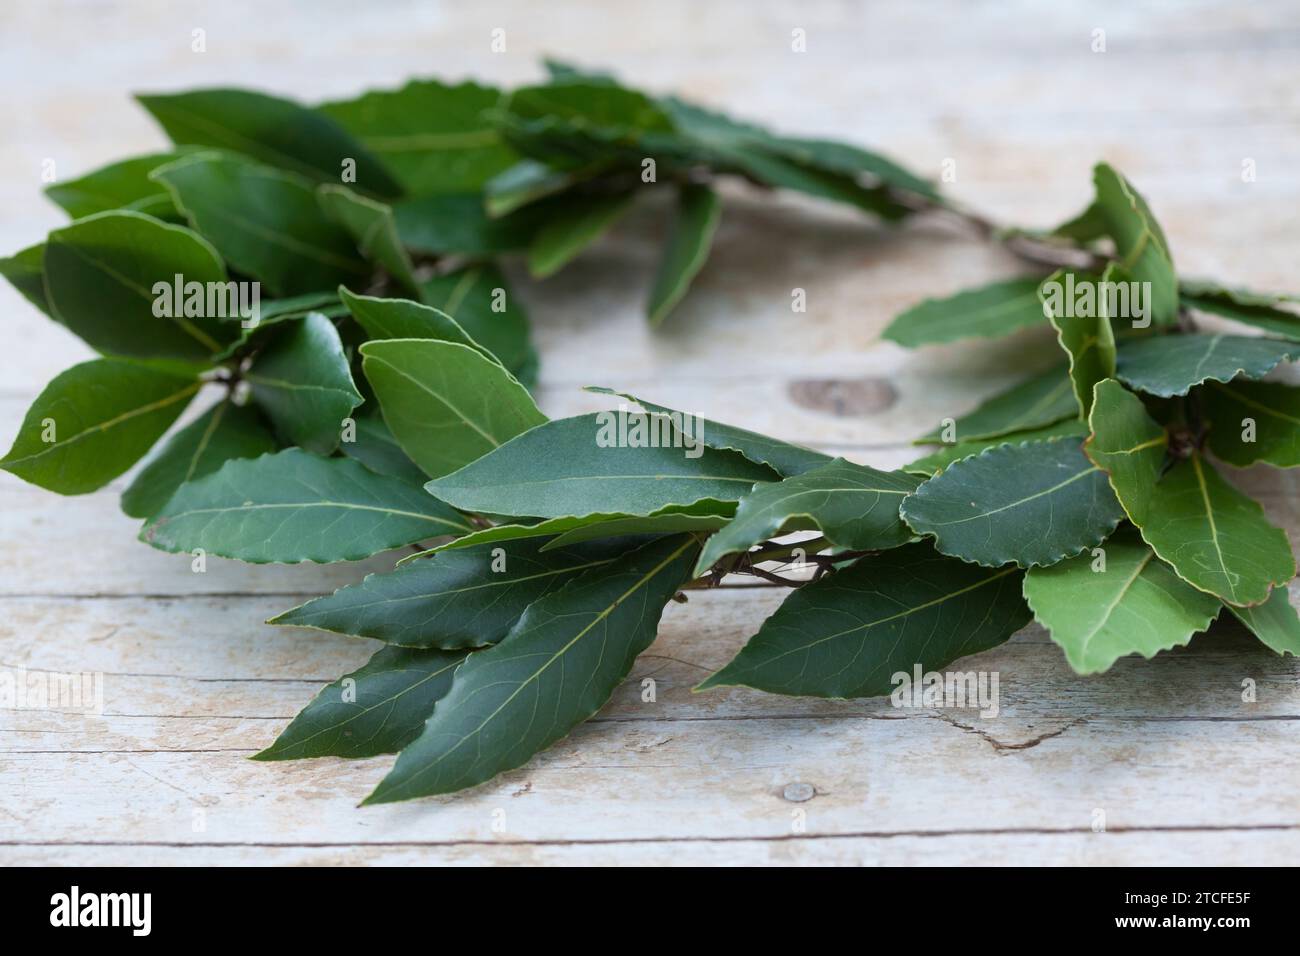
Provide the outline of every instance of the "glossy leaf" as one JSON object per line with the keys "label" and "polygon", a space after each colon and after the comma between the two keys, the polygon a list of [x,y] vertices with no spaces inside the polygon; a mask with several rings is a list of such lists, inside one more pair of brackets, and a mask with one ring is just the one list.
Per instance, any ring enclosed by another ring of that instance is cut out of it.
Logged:
{"label": "glossy leaf", "polygon": [[836,459],[828,464],[780,482],[760,484],[740,501],[734,519],[706,543],[694,573],[700,576],[726,555],[742,552],[766,539],[797,530],[819,530],[833,546],[854,550],[883,550],[905,544],[913,535],[898,514],[902,499],[915,490],[921,479],[899,472],[886,472]]}
{"label": "glossy leaf", "polygon": [[1039,441],[1063,437],[1082,437],[1090,434],[1087,424],[1076,419],[1067,420],[1039,428],[1016,432],[994,438],[976,440],[945,445],[930,454],[918,458],[904,466],[903,471],[931,476],[940,472],[952,463],[978,454],[988,448],[1006,444],[1016,444],[1028,441]]}
{"label": "glossy leaf", "polygon": [[488,216],[481,193],[431,195],[394,203],[393,212],[397,231],[402,243],[413,251],[434,255],[455,254],[474,257],[489,256],[526,249],[541,228],[553,218],[567,203],[557,206],[545,201],[530,205],[509,214],[493,218]]}
{"label": "glossy leaf", "polygon": [[401,752],[394,767],[365,802],[370,805],[463,789],[519,766],[560,739],[602,707],[629,672],[637,655],[653,642],[664,605],[687,578],[697,548],[692,537],[661,538],[613,563],[591,571],[531,605],[500,644],[471,655],[457,672],[451,691],[437,704],[420,737]]}
{"label": "glossy leaf", "polygon": [[229,459],[255,457],[274,451],[277,447],[274,438],[254,408],[235,405],[229,401],[221,401],[193,422],[170,437],[151,457],[122,495],[121,506],[124,513],[135,518],[148,518],[161,509],[180,485],[213,472]]}
{"label": "glossy leaf", "polygon": [[153,176],[166,185],[193,227],[203,234],[233,267],[262,281],[273,295],[286,296],[331,289],[348,282],[358,283],[368,278],[371,270],[358,254],[350,232],[330,218],[321,207],[311,182],[292,173],[214,153],[199,153],[155,170]]}
{"label": "glossy leaf", "polygon": [[1095,387],[1093,407],[1089,419],[1092,435],[1084,445],[1084,450],[1089,459],[1106,472],[1112,488],[1130,520],[1140,526],[1146,522],[1166,458],[1168,435],[1148,414],[1141,400],[1113,379],[1101,382]]}
{"label": "glossy leaf", "polygon": [[1233,605],[1262,604],[1273,585],[1283,585],[1297,574],[1295,560],[1285,533],[1268,522],[1260,505],[1227,483],[1199,454],[1177,462],[1159,481],[1141,528],[1144,539],[1188,583]]}
{"label": "glossy leaf", "polygon": [[999,645],[1031,620],[1020,591],[1022,572],[1014,568],[989,570],[937,554],[928,544],[919,543],[865,559],[794,591],[729,664],[702,683],[698,689],[737,684],[775,693],[834,698],[858,698],[888,695],[897,685],[894,674],[935,671],[959,658]]}
{"label": "glossy leaf", "polygon": [[165,220],[179,220],[181,216],[166,188],[149,177],[152,171],[185,155],[187,150],[179,149],[174,151],[148,154],[113,163],[72,180],[55,183],[45,188],[46,195],[75,219],[106,211],[126,209],[143,213]]}
{"label": "glossy leaf", "polygon": [[1136,390],[1163,397],[1186,395],[1193,386],[1209,381],[1229,382],[1238,376],[1247,379],[1261,378],[1282,362],[1300,358],[1300,344],[1276,339],[1230,336],[1219,334],[1180,334],[1147,338],[1127,343],[1120,349],[1116,377]]}
{"label": "glossy leaf", "polygon": [[370,91],[353,100],[328,102],[317,109],[338,122],[376,154],[408,193],[417,196],[476,191],[499,172],[509,167],[517,157],[482,114],[498,104],[500,91],[471,82],[450,85],[433,80],[412,80],[399,89]]}
{"label": "glossy leaf", "polygon": [[421,484],[428,478],[402,449],[376,409],[373,413],[354,416],[355,430],[349,442],[346,433],[339,449],[344,454],[361,462],[376,473],[395,477],[416,485]]}
{"label": "glossy leaf", "polygon": [[1286,586],[1277,586],[1270,593],[1268,599],[1261,604],[1247,607],[1227,606],[1232,613],[1264,644],[1279,655],[1290,654],[1300,656],[1300,617],[1292,603]]}
{"label": "glossy leaf", "polygon": [[369,341],[361,347],[366,375],[380,402],[385,422],[405,452],[431,477],[446,475],[492,451],[518,435],[546,421],[527,391],[494,360],[473,348],[458,343],[419,339],[390,339]]}
{"label": "glossy leaf", "polygon": [[1106,223],[1107,232],[1114,241],[1122,267],[1138,281],[1151,283],[1150,290],[1152,318],[1157,325],[1174,321],[1178,310],[1178,284],[1167,240],[1143,198],[1124,177],[1107,164],[1099,163],[1094,169],[1094,182],[1097,206]]}
{"label": "glossy leaf", "polygon": [[52,315],[45,288],[44,269],[44,261],[45,243],[39,243],[15,252],[12,256],[0,257],[0,274],[26,299],[47,315]]}
{"label": "glossy leaf", "polygon": [[528,269],[535,278],[545,278],[557,272],[610,229],[630,208],[635,195],[630,193],[574,198],[535,234],[528,252]]}
{"label": "glossy leaf", "polygon": [[1222,607],[1217,598],[1199,591],[1182,581],[1135,533],[1119,533],[1103,545],[1104,557],[1085,553],[1046,568],[1034,568],[1026,572],[1024,594],[1038,621],[1048,629],[1054,642],[1062,648],[1075,672],[1083,674],[1103,672],[1121,657],[1135,653],[1149,659],[1160,651],[1188,644],[1194,634],[1207,629]]}
{"label": "glossy leaf", "polygon": [[721,203],[716,193],[702,185],[682,186],[679,195],[677,217],[649,299],[648,316],[652,325],[658,325],[675,308],[706,261],[721,212]]}
{"label": "glossy leaf", "polygon": [[255,401],[265,412],[284,441],[320,454],[329,454],[338,446],[345,421],[363,400],[353,381],[341,340],[332,322],[319,313],[310,313],[305,318],[285,323],[274,330],[271,342],[260,352],[244,375]]}
{"label": "glossy leaf", "polygon": [[206,89],[173,94],[138,95],[137,100],[152,114],[175,144],[223,148],[245,154],[263,163],[320,181],[338,181],[349,160],[354,166],[357,186],[381,197],[399,194],[400,187],[371,153],[333,119],[290,100],[248,90],[232,89]]}
{"label": "glossy leaf", "polygon": [[[185,288],[190,283],[205,283],[200,312],[208,312],[206,290],[220,283],[224,301],[227,277],[222,261],[212,246],[186,227],[168,224],[136,212],[119,211],[97,214],[50,232],[45,248],[44,269],[48,300],[53,316],[97,350],[112,355],[145,358],[164,358],[203,363],[237,335],[238,323],[213,316],[183,314],[189,297]],[[176,276],[180,277],[187,301],[175,301]]]}
{"label": "glossy leaf", "polygon": [[[1094,387],[1098,382],[1116,375],[1116,345],[1110,317],[1101,301],[1104,296],[1095,280],[1062,270],[1056,273],[1042,284],[1043,309],[1057,333],[1058,342],[1069,357],[1069,375],[1081,415],[1086,418],[1091,408]],[[1076,286],[1091,287],[1097,300],[1092,308],[1076,309],[1073,292]],[[1062,289],[1066,290],[1064,296],[1053,294]]]}
{"label": "glossy leaf", "polygon": [[338,185],[319,186],[318,195],[326,213],[350,233],[361,256],[384,267],[392,277],[410,292],[418,294],[418,283],[414,275],[414,267],[398,236],[391,207]]}
{"label": "glossy leaf", "polygon": [[1233,381],[1226,384],[1213,382],[1195,391],[1202,413],[1209,425],[1209,447],[1218,458],[1233,465],[1244,467],[1258,461],[1286,468],[1300,466],[1300,388],[1282,383]]}
{"label": "glossy leaf", "polygon": [[1102,471],[1084,456],[1079,441],[1068,438],[993,447],[975,456],[954,463],[902,501],[901,514],[909,526],[918,533],[934,536],[938,551],[986,566],[997,566],[1013,562],[1024,567],[1047,566],[1099,543],[1113,530],[1124,514]]}
{"label": "glossy leaf", "polygon": [[774,480],[776,473],[735,453],[703,448],[698,457],[687,457],[685,448],[664,446],[638,447],[619,443],[614,413],[596,413],[547,422],[519,436],[454,473],[427,483],[429,493],[465,511],[544,518],[591,515],[648,515],[672,505],[686,505],[701,501],[735,502],[748,493],[755,482]]}
{"label": "glossy leaf", "polygon": [[1043,308],[1038,296],[1039,278],[1025,278],[997,282],[948,297],[927,299],[898,315],[885,330],[883,337],[906,347],[947,342],[973,337],[993,338],[1007,335],[1021,328],[1042,324],[1045,320]]}
{"label": "glossy leaf", "polygon": [[162,511],[145,526],[140,539],[164,551],[187,552],[202,548],[207,554],[259,563],[329,562],[355,560],[425,539],[469,530],[468,521],[407,482],[374,473],[361,464],[346,458],[323,458],[293,447],[254,459],[232,459],[214,473],[181,486]]}
{"label": "glossy leaf", "polygon": [[63,495],[82,494],[98,489],[128,469],[165,433],[202,385],[192,378],[179,377],[150,367],[112,359],[97,359],[71,367],[54,378],[30,407],[8,454],[0,462],[0,467],[27,481]]}
{"label": "glossy leaf", "polygon": [[527,387],[535,381],[538,358],[531,341],[527,316],[518,298],[510,293],[505,278],[495,266],[475,265],[425,281],[421,289],[422,301],[452,316],[473,340],[492,354]]}
{"label": "glossy leaf", "polygon": [[485,206],[490,216],[501,217],[538,200],[564,191],[580,182],[590,179],[605,168],[606,163],[598,162],[582,169],[557,169],[537,160],[524,159],[495,176],[484,185]]}
{"label": "glossy leaf", "polygon": [[469,335],[451,316],[437,308],[407,299],[373,297],[355,294],[341,287],[339,295],[351,314],[364,329],[370,339],[432,339],[457,343],[474,348],[490,356],[488,352],[477,345]]}
{"label": "glossy leaf", "polygon": [[456,668],[464,661],[468,653],[399,647],[383,647],[361,668],[325,687],[292,721],[271,746],[254,756],[256,760],[279,760],[329,756],[360,758],[397,752],[419,736],[435,705],[450,689]]}
{"label": "glossy leaf", "polygon": [[481,545],[438,553],[430,558],[406,563],[392,571],[367,575],[363,580],[274,617],[267,623],[314,628],[375,639],[404,646],[447,649],[470,648],[492,644],[502,639],[530,604],[591,569],[610,564],[628,549],[604,542],[576,547],[544,548],[552,539],[545,538]]}
{"label": "glossy leaf", "polygon": [[971,442],[1044,427],[1077,415],[1078,405],[1072,387],[1072,381],[1065,366],[1055,366],[1045,372],[987,399],[971,412],[954,420],[950,428],[941,426],[917,439],[915,443],[938,443]]}

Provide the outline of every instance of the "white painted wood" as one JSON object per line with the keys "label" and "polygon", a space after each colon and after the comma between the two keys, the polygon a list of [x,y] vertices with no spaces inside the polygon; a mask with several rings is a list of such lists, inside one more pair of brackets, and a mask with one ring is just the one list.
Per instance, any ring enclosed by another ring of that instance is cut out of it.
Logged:
{"label": "white painted wood", "polygon": [[[64,500],[0,474],[0,666],[103,673],[104,716],[37,711],[0,711],[0,863],[327,864],[353,863],[1248,864],[1293,862],[1299,846],[1300,667],[1229,629],[1150,662],[1127,658],[1102,677],[1078,678],[1038,627],[961,666],[1000,673],[1001,715],[895,709],[886,701],[833,702],[772,697],[736,688],[694,695],[692,684],[727,660],[782,598],[774,588],[724,588],[669,607],[659,638],[599,717],[529,765],[461,796],[357,810],[389,761],[248,762],[322,685],[368,657],[372,642],[260,624],[271,613],[390,565],[393,555],[350,566],[254,567],[212,559],[205,573],[135,542],[136,524],[115,510],[123,480],[98,493]],[[1074,213],[1088,200],[1091,162],[1106,157],[1136,179],[1162,220],[1181,269],[1261,288],[1295,288],[1295,199],[1300,193],[1300,103],[1293,80],[1300,11],[1288,3],[998,5],[703,4],[664,0],[629,31],[626,14],[599,6],[502,0],[489,4],[320,5],[11,3],[0,9],[0,81],[14,94],[0,155],[0,253],[23,247],[63,220],[38,194],[43,159],[65,178],[163,142],[126,93],[240,82],[306,98],[343,95],[431,70],[512,84],[538,76],[541,52],[614,68],[656,89],[676,90],[793,132],[833,135],[880,147],[928,174],[956,159],[955,196],[1005,221],[1044,226]],[[1053,358],[1050,336],[1030,331],[1005,344],[969,342],[910,354],[878,338],[891,316],[920,298],[1017,272],[1016,262],[932,218],[889,231],[829,206],[731,187],[713,258],[679,313],[659,333],[647,330],[640,312],[661,244],[665,208],[654,198],[558,278],[536,285],[511,266],[543,351],[541,405],[554,416],[609,406],[577,388],[598,383],[882,467],[897,467],[915,454],[907,440]],[[5,374],[0,384],[0,440],[12,436],[36,391],[89,351],[4,286]],[[1255,468],[1235,475],[1298,540],[1297,475]],[[815,796],[799,804],[784,797],[789,783],[812,784]],[[489,30],[507,29],[508,54],[489,53]],[[808,314],[790,313],[792,288],[808,290]],[[808,53],[790,53],[790,30],[808,31]],[[207,30],[207,53],[189,52],[194,28]],[[656,703],[641,702],[641,679],[656,680]],[[1258,181],[1241,182],[1241,161],[1256,160]],[[1107,30],[1107,53],[1089,49],[1097,28]],[[1241,701],[1242,680],[1255,681],[1257,702]],[[505,809],[506,831],[492,832],[495,809]]]}

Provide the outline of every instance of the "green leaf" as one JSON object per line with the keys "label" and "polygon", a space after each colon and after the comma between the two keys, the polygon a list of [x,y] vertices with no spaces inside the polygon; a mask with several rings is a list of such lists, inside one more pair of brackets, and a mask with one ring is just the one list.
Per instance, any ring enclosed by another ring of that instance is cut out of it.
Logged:
{"label": "green leaf", "polygon": [[543,201],[495,218],[488,216],[481,193],[427,196],[398,202],[393,207],[397,232],[403,244],[414,251],[434,255],[455,254],[476,257],[490,256],[526,249],[540,229],[567,205],[562,197],[554,201]]}
{"label": "green leaf", "polygon": [[1217,457],[1233,465],[1244,467],[1259,461],[1286,468],[1300,466],[1300,388],[1282,383],[1233,381],[1226,384],[1212,382],[1195,393],[1203,415],[1210,425],[1208,441],[1210,448]]}
{"label": "green leaf", "polygon": [[785,442],[743,429],[705,419],[701,416],[692,416],[617,390],[598,386],[584,386],[585,391],[619,397],[640,405],[654,415],[678,416],[684,427],[687,420],[694,421],[694,434],[706,447],[736,451],[753,462],[769,466],[783,477],[790,477],[830,463],[831,456],[797,445]]}
{"label": "green leaf", "polygon": [[327,215],[345,228],[352,237],[360,254],[367,260],[381,265],[410,292],[418,294],[419,286],[414,274],[414,267],[398,236],[391,207],[338,185],[325,185],[318,188],[318,195]]}
{"label": "green leaf", "polygon": [[755,482],[774,480],[776,473],[735,453],[710,449],[671,447],[664,445],[635,447],[619,441],[617,414],[612,412],[591,414],[547,422],[517,437],[452,474],[431,481],[424,487],[438,498],[466,511],[545,518],[591,515],[648,515],[670,506],[706,501],[735,502],[748,493]]}
{"label": "green leaf", "polygon": [[582,169],[560,170],[533,159],[524,159],[495,176],[484,185],[485,206],[489,215],[493,217],[503,216],[543,198],[562,192],[581,182],[590,179],[607,168],[605,162],[598,162]]}
{"label": "green leaf", "polygon": [[52,315],[45,288],[44,263],[45,243],[39,243],[18,251],[11,256],[0,258],[0,274],[26,299],[47,315]]}
{"label": "green leaf", "polygon": [[1116,377],[1136,390],[1163,397],[1186,395],[1192,387],[1207,381],[1228,382],[1239,375],[1247,379],[1261,378],[1282,362],[1300,358],[1300,344],[1277,339],[1230,336],[1219,334],[1178,334],[1149,337],[1125,343],[1119,350]]}
{"label": "green leaf", "polygon": [[180,214],[166,188],[149,177],[152,170],[181,158],[189,150],[179,149],[173,151],[143,155],[111,164],[76,179],[50,185],[45,190],[47,196],[76,220],[97,213],[127,208],[162,219],[180,220]]}
{"label": "green leaf", "polygon": [[1165,461],[1168,442],[1167,432],[1149,416],[1141,400],[1113,379],[1097,383],[1089,421],[1092,435],[1084,445],[1085,455],[1108,475],[1109,483],[1130,520],[1140,526],[1146,522]]}
{"label": "green leaf", "polygon": [[903,467],[904,471],[930,476],[939,473],[952,463],[978,454],[988,448],[1009,443],[1014,444],[1029,441],[1038,441],[1062,437],[1082,437],[1090,433],[1087,424],[1076,419],[1070,419],[1039,428],[1016,432],[990,439],[982,439],[945,445],[936,451],[916,459]]}
{"label": "green leaf", "polygon": [[347,161],[354,163],[357,186],[379,196],[394,196],[402,190],[375,157],[333,119],[290,100],[242,89],[206,89],[174,94],[137,95],[137,100],[151,113],[175,144],[224,148],[248,155],[263,163],[320,181],[338,181],[345,171]]}
{"label": "green leaf", "polygon": [[528,252],[528,269],[535,278],[545,278],[555,273],[608,231],[630,208],[635,197],[632,193],[575,197],[535,234]]}
{"label": "green leaf", "polygon": [[530,604],[593,568],[611,564],[630,548],[613,546],[608,542],[578,547],[546,549],[552,538],[485,544],[459,550],[439,552],[434,557],[406,563],[390,572],[367,575],[362,582],[342,588],[270,619],[271,624],[307,627],[375,639],[411,647],[461,649],[493,644],[503,638]]}
{"label": "green leaf", "polygon": [[706,500],[688,505],[669,506],[648,515],[597,514],[566,516],[538,521],[500,524],[480,529],[422,552],[406,556],[399,560],[401,564],[444,551],[461,549],[482,544],[546,537],[552,540],[543,547],[548,548],[580,541],[624,535],[694,531],[723,525],[735,512],[735,504]]}
{"label": "green leaf", "polygon": [[386,646],[373,655],[366,665],[324,688],[295,718],[270,747],[253,756],[258,760],[279,760],[331,756],[359,758],[397,752],[419,736],[437,701],[450,690],[456,668],[464,661],[468,653]]}
{"label": "green leaf", "polygon": [[284,441],[320,454],[329,454],[337,447],[345,420],[363,400],[353,381],[341,340],[332,322],[319,313],[310,313],[303,319],[284,323],[274,330],[272,340],[256,357],[244,376],[254,399],[265,412]]}
{"label": "green leaf", "polygon": [[374,473],[357,462],[344,458],[323,458],[293,447],[254,459],[232,459],[214,473],[181,486],[162,511],[145,525],[140,539],[164,551],[184,552],[202,549],[209,554],[257,563],[331,562],[355,560],[432,537],[469,530],[468,522],[449,508],[403,481]]}
{"label": "green leaf", "polygon": [[912,210],[898,202],[886,188],[862,186],[854,177],[812,166],[763,149],[734,146],[714,147],[709,160],[724,171],[739,173],[770,187],[788,189],[831,201],[847,204],[890,220],[899,220]]}
{"label": "green leaf", "polygon": [[1166,238],[1143,198],[1124,177],[1107,164],[1099,163],[1094,169],[1094,182],[1097,206],[1106,223],[1107,232],[1114,241],[1124,269],[1138,281],[1151,283],[1150,302],[1153,321],[1158,325],[1174,321],[1178,310],[1178,283]]}
{"label": "green leaf", "polygon": [[652,325],[659,325],[684,296],[690,284],[704,265],[721,214],[721,203],[716,193],[704,185],[686,185],[679,189],[677,218],[649,299],[648,316]]}
{"label": "green leaf", "polygon": [[400,89],[371,91],[353,100],[329,102],[318,107],[319,112],[336,120],[382,160],[408,193],[418,196],[476,191],[495,175],[511,166],[517,157],[482,114],[499,103],[500,91],[470,82],[451,85],[432,80],[412,80]]}
{"label": "green leaf", "polygon": [[1104,564],[1091,554],[1082,554],[1049,567],[1029,569],[1024,580],[1024,594],[1038,621],[1048,629],[1054,642],[1064,650],[1072,668],[1081,675],[1106,671],[1118,658],[1135,653],[1149,659],[1162,650],[1188,644],[1194,634],[1205,630],[1219,613],[1220,601],[1185,584],[1135,533],[1119,533],[1104,544]]}
{"label": "green leaf", "polygon": [[1226,606],[1265,645],[1280,655],[1288,653],[1300,656],[1300,620],[1295,607],[1291,604],[1287,587],[1279,585],[1271,591],[1268,599],[1261,604],[1247,607]]}
{"label": "green leaf", "polygon": [[60,494],[82,494],[98,489],[133,465],[168,429],[202,385],[198,381],[169,374],[150,367],[111,359],[96,359],[74,366],[54,377],[30,408],[8,454],[0,462],[0,467],[27,481]]}
{"label": "green leaf", "polygon": [[368,341],[361,348],[365,373],[381,404],[384,420],[403,449],[430,477],[441,477],[473,461],[546,420],[525,388],[494,360],[475,349],[458,343],[418,339],[390,339]]}
{"label": "green leaf", "polygon": [[350,442],[345,435],[340,447],[342,453],[357,460],[376,473],[391,476],[416,485],[421,484],[428,478],[400,447],[378,412],[354,416],[355,432]]}
{"label": "green leaf", "polygon": [[486,350],[477,345],[469,335],[451,316],[437,308],[407,299],[383,298],[359,295],[340,287],[339,296],[371,340],[396,339],[433,339],[457,343],[471,347],[493,358]]}
{"label": "green leaf", "polygon": [[343,283],[364,281],[371,271],[358,254],[351,235],[322,209],[311,182],[291,173],[213,153],[200,153],[155,170],[153,176],[166,185],[191,224],[208,239],[233,267],[264,282],[274,295],[290,295],[332,289]]}
{"label": "green leaf", "polygon": [[463,789],[519,766],[560,739],[602,707],[629,672],[636,656],[653,642],[663,607],[686,579],[696,550],[693,537],[661,538],[612,564],[593,570],[532,604],[501,643],[471,655],[457,672],[451,691],[439,702],[420,737],[401,752],[394,768],[364,803],[382,803]]}
{"label": "green leaf", "polygon": [[1043,427],[1077,415],[1078,405],[1072,387],[1072,381],[1065,366],[1055,366],[1035,377],[997,394],[981,403],[975,410],[953,421],[950,428],[941,426],[914,441],[918,444],[929,444],[979,441]]}
{"label": "green leaf", "polygon": [[927,299],[898,315],[885,330],[883,337],[909,348],[927,344],[949,342],[971,337],[993,338],[1007,335],[1018,329],[1043,323],[1045,319],[1043,307],[1037,294],[1041,280],[1034,278],[1022,278],[998,282],[943,298]]}
{"label": "green leaf", "polygon": [[819,530],[833,546],[854,550],[883,550],[905,544],[913,535],[898,515],[901,500],[916,489],[919,477],[898,472],[884,472],[836,458],[828,464],[777,483],[761,483],[739,502],[735,518],[707,542],[694,572],[699,577],[726,555],[742,552],[766,539],[797,530]]}
{"label": "green leaf", "polygon": [[1262,604],[1272,586],[1284,584],[1296,575],[1296,563],[1285,533],[1268,522],[1260,505],[1230,485],[1194,451],[1189,458],[1177,462],[1159,481],[1141,528],[1144,539],[1188,583],[1233,605]]}
{"label": "green leaf", "polygon": [[[1095,280],[1064,270],[1060,270],[1043,282],[1040,292],[1043,308],[1057,334],[1059,344],[1069,357],[1069,375],[1081,415],[1086,418],[1090,411],[1094,388],[1097,383],[1116,374],[1116,343],[1101,288]],[[1093,288],[1094,306],[1076,310],[1074,290],[1081,286]]]}
{"label": "green leaf", "polygon": [[1228,287],[1210,280],[1183,279],[1179,282],[1180,300],[1184,307],[1222,316],[1239,322],[1261,328],[1294,340],[1300,340],[1300,315],[1294,311],[1295,304],[1300,301],[1300,296],[1283,293],[1264,293]]}
{"label": "green leaf", "polygon": [[523,308],[509,291],[504,277],[494,265],[475,265],[431,279],[423,284],[421,297],[424,302],[452,316],[474,341],[489,351],[527,387],[535,381],[538,358],[531,342],[528,320]]}
{"label": "green leaf", "polygon": [[1090,243],[1102,238],[1108,234],[1108,223],[1103,207],[1095,200],[1076,216],[1053,229],[1050,234],[1084,244]]}
{"label": "green leaf", "polygon": [[938,551],[986,566],[997,566],[1011,562],[1027,567],[1051,565],[1103,541],[1124,515],[1107,482],[1106,475],[1084,456],[1080,442],[1069,438],[992,447],[976,456],[953,463],[940,474],[923,483],[900,505],[903,518],[915,532],[934,536]]}
{"label": "green leaf", "polygon": [[989,570],[938,555],[928,544],[919,543],[865,559],[794,591],[729,664],[703,682],[698,689],[737,684],[775,693],[834,698],[859,698],[889,694],[898,682],[893,675],[937,670],[957,659],[1001,644],[1031,619],[1021,594],[1022,573],[1016,568]]}
{"label": "green leaf", "polygon": [[[214,249],[193,231],[134,212],[119,211],[97,214],[50,232],[45,249],[44,266],[48,302],[55,317],[99,352],[115,355],[145,358],[173,358],[201,363],[237,335],[238,325],[213,317],[164,314],[184,311],[185,302],[171,302],[178,275],[188,283],[220,283],[223,292],[227,290],[225,267]],[[202,310],[207,311],[206,294]]]}
{"label": "green leaf", "polygon": [[160,510],[180,485],[213,472],[229,459],[256,457],[276,450],[276,443],[254,408],[235,405],[227,400],[218,403],[189,425],[169,438],[152,456],[122,495],[121,504],[123,512],[132,517],[149,518]]}

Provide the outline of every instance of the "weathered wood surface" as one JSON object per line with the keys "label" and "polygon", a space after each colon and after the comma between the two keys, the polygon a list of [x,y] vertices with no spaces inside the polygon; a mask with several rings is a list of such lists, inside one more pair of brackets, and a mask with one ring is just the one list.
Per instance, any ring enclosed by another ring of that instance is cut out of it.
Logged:
{"label": "weathered wood surface", "polygon": [[[366,659],[369,642],[259,624],[272,613],[387,564],[383,556],[356,566],[255,568],[213,560],[205,573],[135,542],[135,524],[115,510],[123,481],[83,498],[61,499],[0,474],[0,667],[103,673],[104,713],[0,712],[0,862],[227,863],[1287,863],[1300,852],[1300,668],[1229,630],[1152,661],[1125,658],[1103,677],[1077,678],[1037,627],[961,666],[1000,673],[1001,714],[780,698],[737,689],[693,694],[689,688],[742,644],[783,595],[769,588],[724,588],[669,607],[659,639],[601,715],[532,763],[462,796],[356,810],[388,761],[248,762],[325,682]],[[338,8],[17,3],[0,9],[0,79],[16,94],[0,155],[0,253],[23,247],[62,220],[38,195],[41,160],[53,157],[63,178],[162,142],[126,92],[239,82],[306,97],[340,95],[431,70],[510,83],[536,76],[541,52],[615,68],[658,89],[675,89],[794,132],[827,133],[880,146],[923,171],[957,159],[956,196],[1004,220],[1046,225],[1085,203],[1093,159],[1115,160],[1148,193],[1183,270],[1265,288],[1295,288],[1295,206],[1300,191],[1300,101],[1294,83],[1300,14],[1288,3],[921,5],[658,3],[635,23],[615,8],[510,2]],[[934,220],[889,232],[832,208],[732,189],[713,258],[681,312],[656,334],[639,317],[661,239],[663,212],[652,201],[561,276],[539,286],[516,274],[544,357],[540,401],[555,416],[605,406],[579,386],[603,383],[883,467],[908,460],[906,439],[1051,358],[1050,339],[1026,333],[1012,363],[1001,346],[972,342],[910,354],[877,338],[893,314],[918,298],[1015,272],[1015,262]],[[0,434],[6,441],[44,381],[89,352],[5,287],[0,292],[6,327]],[[1297,476],[1260,469],[1237,476],[1300,541]],[[488,53],[489,30],[507,29],[508,54]],[[807,289],[809,313],[791,315],[792,288]],[[808,53],[789,52],[792,28],[808,30]],[[189,52],[194,28],[207,30],[208,53]],[[1089,51],[1093,29],[1106,29],[1108,53]],[[1256,160],[1258,181],[1240,182],[1245,158]],[[656,701],[642,702],[643,679],[655,680]],[[1256,682],[1257,701],[1241,701],[1245,679]]]}

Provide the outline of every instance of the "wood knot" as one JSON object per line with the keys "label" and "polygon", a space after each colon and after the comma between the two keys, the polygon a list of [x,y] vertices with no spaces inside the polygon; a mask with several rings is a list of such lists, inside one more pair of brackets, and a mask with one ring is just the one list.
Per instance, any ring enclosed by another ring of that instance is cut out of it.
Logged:
{"label": "wood knot", "polygon": [[788,389],[791,399],[801,407],[828,413],[840,417],[854,417],[878,413],[893,407],[898,396],[891,383],[885,379],[877,377],[865,377],[857,379],[819,379],[794,381],[789,384]]}

